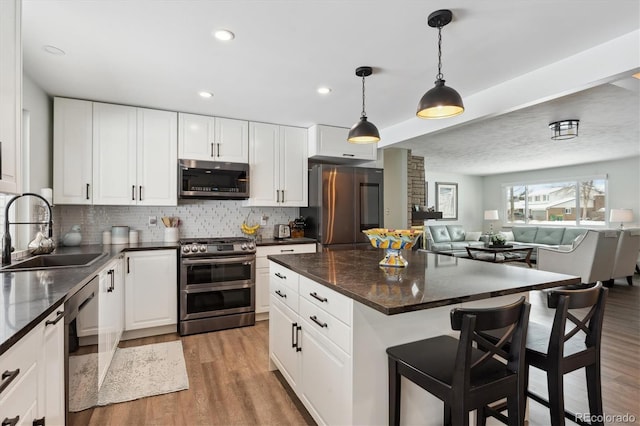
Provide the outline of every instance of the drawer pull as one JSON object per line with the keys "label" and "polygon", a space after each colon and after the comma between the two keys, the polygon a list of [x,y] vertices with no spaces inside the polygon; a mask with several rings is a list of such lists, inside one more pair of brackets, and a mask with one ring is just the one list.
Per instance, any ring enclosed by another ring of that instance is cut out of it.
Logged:
{"label": "drawer pull", "polygon": [[2,379],[2,383],[0,383],[0,393],[5,389],[6,389],[11,382],[16,379],[19,374],[20,370],[21,369],[17,369],[13,371],[10,371],[7,370],[3,372],[1,377]]}
{"label": "drawer pull", "polygon": [[53,320],[48,320],[45,322],[45,326],[52,325],[54,325],[61,320],[64,316],[64,311],[57,311],[56,313],[57,317]]}
{"label": "drawer pull", "polygon": [[298,352],[302,351],[302,349],[300,343],[299,332],[300,332],[302,328],[296,324],[296,352]]}
{"label": "drawer pull", "polygon": [[282,279],[286,279],[286,276],[279,274],[281,273],[276,272],[275,275],[277,277]]}
{"label": "drawer pull", "polygon": [[356,155],[352,154],[343,153],[342,156],[349,157],[353,157]]}
{"label": "drawer pull", "polygon": [[282,298],[286,298],[287,297],[286,294],[281,293],[281,291],[280,290],[276,290],[275,293]]}
{"label": "drawer pull", "polygon": [[297,340],[296,342],[297,333],[296,331],[297,323],[292,323],[292,333],[291,337],[292,343],[292,348],[297,348]]}
{"label": "drawer pull", "polygon": [[323,323],[319,321],[315,315],[314,316],[310,316],[310,318],[311,320],[322,328],[328,328],[328,324],[327,323]]}
{"label": "drawer pull", "polygon": [[18,416],[15,417],[10,419],[11,418],[5,417],[1,424],[3,426],[16,426],[20,418],[19,414]]}
{"label": "drawer pull", "polygon": [[39,419],[34,419],[32,423],[32,426],[46,426],[45,419],[45,417],[43,417]]}
{"label": "drawer pull", "polygon": [[281,253],[290,252],[294,252],[294,249],[281,249],[280,251]]}
{"label": "drawer pull", "polygon": [[323,303],[328,301],[328,299],[320,296],[318,296],[316,292],[313,292],[309,295]]}

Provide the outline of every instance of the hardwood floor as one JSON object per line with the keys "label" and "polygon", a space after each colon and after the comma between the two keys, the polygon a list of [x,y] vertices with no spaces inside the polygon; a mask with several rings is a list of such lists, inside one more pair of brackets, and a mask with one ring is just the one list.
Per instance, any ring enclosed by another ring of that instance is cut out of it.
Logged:
{"label": "hardwood floor", "polygon": [[[98,425],[313,425],[313,421],[296,398],[292,398],[276,373],[268,371],[268,321],[261,321],[255,326],[182,337],[190,388],[184,391],[88,410],[82,413],[81,424]],[[607,415],[628,414],[635,417],[631,424],[640,424],[640,403],[637,396],[640,392],[640,278],[636,273],[633,287],[628,286],[625,280],[618,280],[610,291],[605,313],[602,356],[602,371],[604,410]],[[583,369],[565,376],[566,407],[576,412],[588,412]],[[541,426],[550,424],[547,409],[530,400],[530,426]],[[121,342],[120,347],[126,347],[181,339],[177,334],[166,335]],[[545,376],[532,370],[531,384],[541,393],[546,394]],[[532,295],[532,319],[545,317],[548,313],[543,308],[541,300]],[[380,419],[380,424],[386,424],[386,419]]]}

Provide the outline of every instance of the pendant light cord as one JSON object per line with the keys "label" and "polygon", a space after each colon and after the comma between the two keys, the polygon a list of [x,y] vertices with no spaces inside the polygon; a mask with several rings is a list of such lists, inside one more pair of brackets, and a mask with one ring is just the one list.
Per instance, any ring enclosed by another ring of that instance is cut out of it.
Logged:
{"label": "pendant light cord", "polygon": [[361,118],[364,117],[366,117],[365,106],[365,77],[363,74],[362,79],[362,109]]}
{"label": "pendant light cord", "polygon": [[443,79],[443,75],[441,71],[442,64],[441,59],[441,54],[442,50],[441,48],[442,42],[442,38],[441,33],[442,25],[438,26],[438,73],[436,77],[437,80],[441,80]]}

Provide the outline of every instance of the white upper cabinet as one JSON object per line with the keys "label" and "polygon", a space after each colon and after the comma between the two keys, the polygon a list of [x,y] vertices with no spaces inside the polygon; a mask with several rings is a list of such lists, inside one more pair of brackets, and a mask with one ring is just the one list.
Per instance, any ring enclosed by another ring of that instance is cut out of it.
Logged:
{"label": "white upper cabinet", "polygon": [[136,126],[137,116],[135,107],[100,103],[93,103],[93,162],[94,204],[107,205],[135,205],[137,199],[136,176]]}
{"label": "white upper cabinet", "polygon": [[248,163],[248,121],[181,113],[179,113],[179,158],[183,159]]}
{"label": "white upper cabinet", "polygon": [[141,205],[176,206],[177,202],[177,113],[172,112],[62,98],[54,98],[54,204]]}
{"label": "white upper cabinet", "polygon": [[92,102],[72,99],[60,98],[55,97],[54,106],[53,195],[54,204],[92,204],[93,179],[92,174],[92,145],[93,109]]}
{"label": "white upper cabinet", "polygon": [[19,193],[21,189],[19,179],[21,156],[22,88],[21,20],[21,0],[0,0],[0,160],[0,192],[7,193]]}
{"label": "white upper cabinet", "polygon": [[309,149],[308,147],[309,158],[321,160],[330,160],[336,162],[345,162],[352,160],[373,161],[377,159],[377,144],[354,144],[347,141],[349,129],[345,128],[322,125],[315,125],[309,128]]}
{"label": "white upper cabinet", "polygon": [[249,129],[250,197],[243,205],[262,206],[273,206],[294,207],[307,206],[308,201],[307,146],[306,130],[301,128],[282,126],[271,124],[250,122]]}
{"label": "white upper cabinet", "polygon": [[177,205],[177,113],[174,112],[137,108],[137,184],[138,188],[137,205]]}

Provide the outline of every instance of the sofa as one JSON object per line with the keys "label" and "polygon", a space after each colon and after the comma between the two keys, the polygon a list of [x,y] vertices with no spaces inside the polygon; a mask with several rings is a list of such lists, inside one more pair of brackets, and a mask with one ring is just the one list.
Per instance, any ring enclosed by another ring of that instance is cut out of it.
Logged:
{"label": "sofa", "polygon": [[465,231],[463,225],[436,225],[424,227],[427,241],[427,250],[437,252],[455,250],[465,251],[467,246],[474,247],[483,247],[486,243],[480,240],[482,232],[471,232]]}

